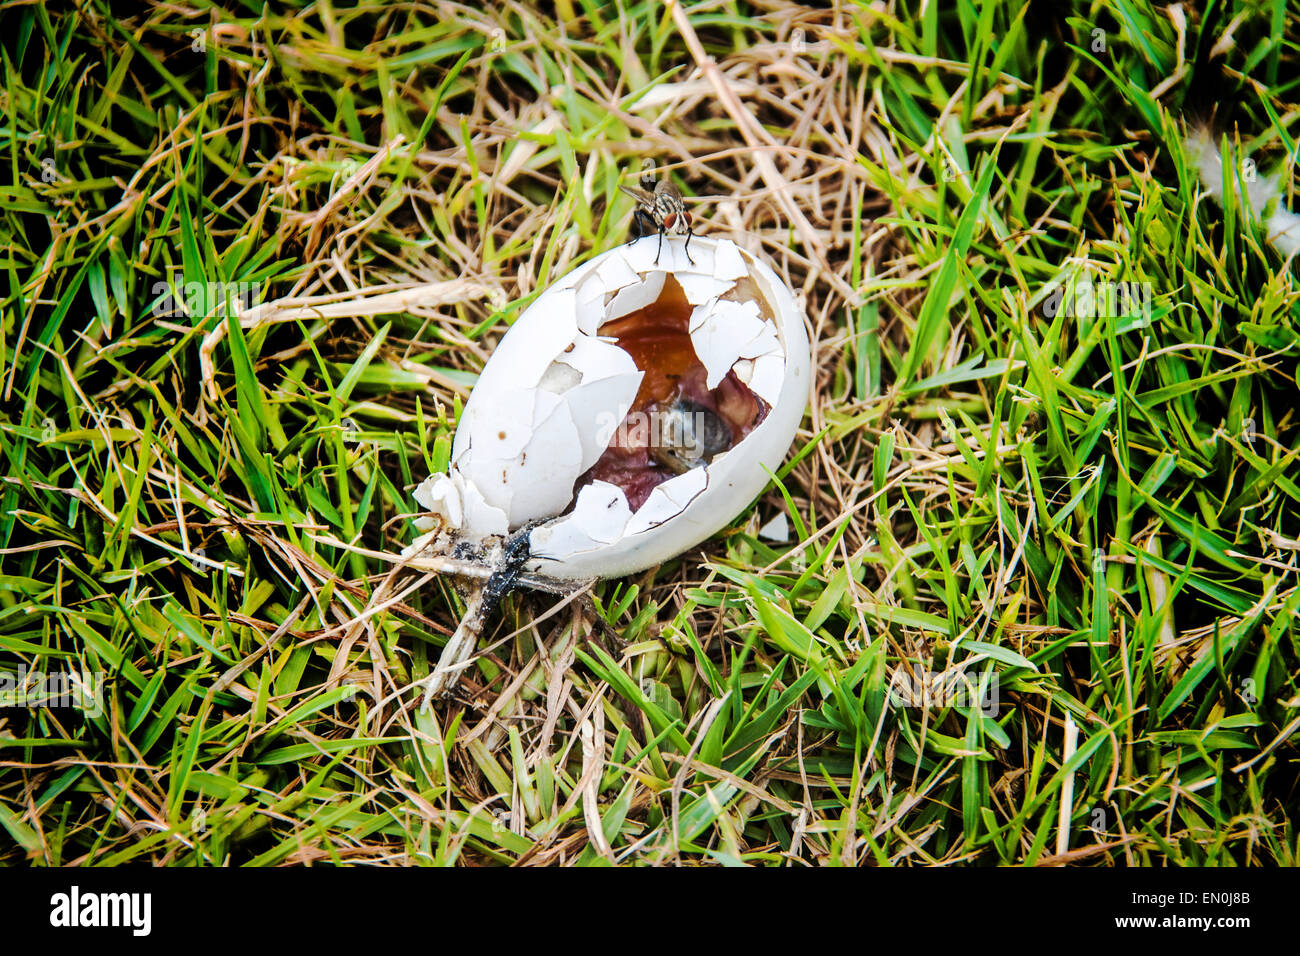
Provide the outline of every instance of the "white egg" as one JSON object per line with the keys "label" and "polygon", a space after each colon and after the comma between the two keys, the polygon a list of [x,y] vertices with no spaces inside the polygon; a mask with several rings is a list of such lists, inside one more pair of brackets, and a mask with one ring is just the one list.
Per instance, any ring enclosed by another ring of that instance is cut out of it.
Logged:
{"label": "white egg", "polygon": [[414,491],[416,500],[459,539],[479,542],[531,525],[529,572],[562,579],[620,576],[663,562],[701,542],[729,524],[763,490],[791,446],[809,395],[810,351],[802,314],[790,290],[768,266],[730,241],[693,237],[688,258],[683,239],[650,237],[608,251],[565,275],[540,295],[503,336],[473,389],[456,430],[449,473],[431,476]]}

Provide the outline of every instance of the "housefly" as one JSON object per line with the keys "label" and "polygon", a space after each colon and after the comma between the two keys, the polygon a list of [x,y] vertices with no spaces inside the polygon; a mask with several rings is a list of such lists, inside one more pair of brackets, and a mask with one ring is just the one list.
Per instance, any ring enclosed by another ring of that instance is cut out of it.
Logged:
{"label": "housefly", "polygon": [[685,209],[681,194],[674,184],[666,178],[656,181],[652,174],[652,166],[642,170],[639,188],[620,185],[620,189],[633,198],[638,203],[633,218],[638,231],[637,239],[654,232],[659,234],[659,244],[655,261],[657,266],[662,249],[664,235],[686,235],[685,250],[689,261],[695,265],[689,254],[689,240],[693,235],[691,213]]}

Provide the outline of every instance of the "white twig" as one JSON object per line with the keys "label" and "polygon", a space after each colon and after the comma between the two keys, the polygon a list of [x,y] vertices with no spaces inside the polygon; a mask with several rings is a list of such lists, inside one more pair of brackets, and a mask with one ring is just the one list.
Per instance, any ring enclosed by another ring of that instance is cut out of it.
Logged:
{"label": "white twig", "polygon": [[[1063,782],[1058,817],[1056,856],[1062,856],[1069,850],[1070,822],[1072,813],[1075,777],[1072,771]],[[1062,758],[1062,766],[1068,763],[1077,749],[1078,729],[1071,714],[1067,712],[1065,716],[1064,744]]]}
{"label": "white twig", "polygon": [[450,691],[465,668],[476,647],[484,626],[482,606],[486,588],[481,585],[475,587],[467,597],[465,612],[457,629],[444,648],[436,668],[429,677],[421,708],[428,707],[434,697]]}
{"label": "white twig", "polygon": [[[464,278],[409,286],[390,291],[373,289],[360,293],[333,293],[303,297],[289,297],[258,305],[238,312],[237,319],[241,328],[250,331],[269,324],[293,321],[310,321],[380,315],[488,298],[493,290],[485,283]],[[213,353],[227,333],[232,316],[222,316],[199,347],[200,377],[206,396],[214,403],[218,400]]]}

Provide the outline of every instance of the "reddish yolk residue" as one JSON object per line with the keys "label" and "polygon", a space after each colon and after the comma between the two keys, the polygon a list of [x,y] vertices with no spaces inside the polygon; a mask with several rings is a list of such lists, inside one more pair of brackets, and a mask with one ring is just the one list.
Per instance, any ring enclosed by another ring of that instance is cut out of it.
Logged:
{"label": "reddish yolk residue", "polygon": [[660,297],[649,305],[600,327],[599,335],[613,337],[645,374],[628,416],[597,463],[576,482],[579,488],[597,479],[622,487],[634,512],[643,504],[653,488],[675,474],[654,459],[650,450],[651,429],[644,428],[645,412],[653,407],[668,406],[682,398],[694,402],[720,417],[729,427],[736,444],[763,420],[769,410],[767,403],[750,391],[731,370],[711,392],[706,387],[707,372],[695,352],[688,328],[693,309],[678,282],[669,274]]}

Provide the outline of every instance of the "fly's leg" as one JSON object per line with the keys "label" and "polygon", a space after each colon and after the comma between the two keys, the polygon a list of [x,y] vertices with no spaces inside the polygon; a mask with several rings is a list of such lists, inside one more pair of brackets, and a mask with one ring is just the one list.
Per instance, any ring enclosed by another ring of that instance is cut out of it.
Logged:
{"label": "fly's leg", "polygon": [[630,242],[633,244],[643,237],[656,231],[656,227],[651,217],[642,209],[639,208],[634,211],[633,224],[635,233]]}
{"label": "fly's leg", "polygon": [[685,243],[685,250],[688,260],[692,266],[695,264],[689,253],[689,243],[690,239],[693,235],[693,231],[688,231]]}
{"label": "fly's leg", "polygon": [[653,264],[658,265],[660,256],[662,251],[662,247],[665,230],[661,227],[659,233],[659,242],[656,257]]}

